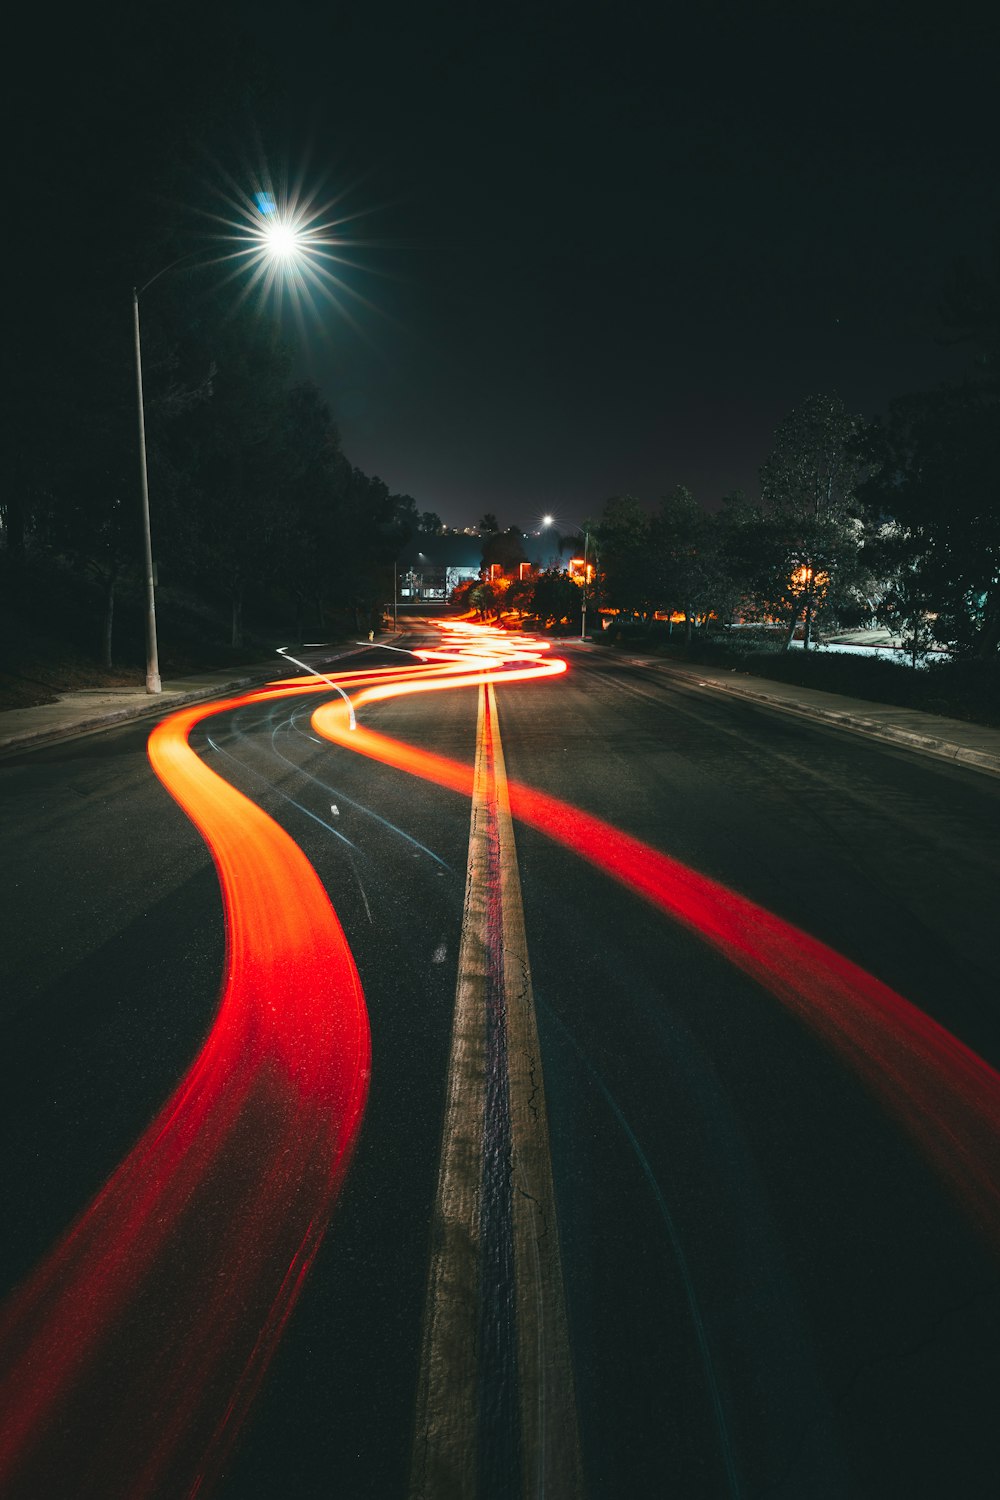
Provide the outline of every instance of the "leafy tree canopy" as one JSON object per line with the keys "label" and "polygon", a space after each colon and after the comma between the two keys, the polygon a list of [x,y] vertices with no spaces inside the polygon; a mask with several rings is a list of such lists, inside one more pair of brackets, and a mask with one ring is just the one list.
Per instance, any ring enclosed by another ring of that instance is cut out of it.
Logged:
{"label": "leafy tree canopy", "polygon": [[757,570],[750,584],[758,599],[773,611],[787,614],[790,637],[799,616],[804,620],[804,644],[808,649],[815,619],[824,610],[847,598],[861,573],[862,518],[865,510],[859,487],[872,469],[871,435],[864,419],[849,412],[838,395],[818,395],[807,398],[784,419],[776,431],[773,449],[761,469],[762,515],[750,529]]}
{"label": "leafy tree canopy", "polygon": [[658,590],[655,564],[651,554],[652,517],[634,496],[612,496],[604,505],[595,533],[599,552],[602,587],[607,603],[623,611],[645,615],[657,607]]}
{"label": "leafy tree canopy", "polygon": [[532,615],[543,625],[575,624],[579,630],[583,595],[581,586],[560,569],[550,569],[540,574],[534,582],[528,607]]}
{"label": "leafy tree canopy", "polygon": [[1000,652],[1000,505],[996,502],[1000,477],[1000,398],[987,383],[969,381],[893,401],[880,435],[882,466],[865,487],[865,498],[884,520],[894,520],[914,541],[928,607],[937,614],[936,636],[966,654],[990,658]]}
{"label": "leafy tree canopy", "polygon": [[494,564],[500,564],[505,571],[511,571],[517,568],[520,563],[528,560],[524,548],[524,537],[519,527],[515,525],[502,532],[496,530],[484,536],[482,554],[483,566],[487,568]]}

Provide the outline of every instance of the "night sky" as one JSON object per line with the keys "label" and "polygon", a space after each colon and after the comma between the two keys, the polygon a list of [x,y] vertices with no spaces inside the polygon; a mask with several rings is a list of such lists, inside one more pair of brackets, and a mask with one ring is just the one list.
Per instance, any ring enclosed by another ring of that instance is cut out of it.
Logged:
{"label": "night sky", "polygon": [[[996,172],[998,44],[996,9],[836,4],[520,4],[258,3],[240,9],[288,92],[280,113],[289,176],[338,200],[337,213],[350,213],[354,268],[345,268],[351,320],[326,304],[302,334],[290,325],[299,365],[329,396],[350,459],[456,526],[475,522],[486,509],[528,528],[549,510],[568,526],[596,513],[609,494],[632,492],[648,503],[683,482],[711,509],[734,486],[755,494],[757,472],[780,418],[809,393],[837,391],[853,409],[874,415],[892,396],[931,385],[967,367],[969,351],[941,347],[937,307],[956,259],[985,260],[1000,221]],[[157,7],[149,7],[150,67],[156,67]]]}

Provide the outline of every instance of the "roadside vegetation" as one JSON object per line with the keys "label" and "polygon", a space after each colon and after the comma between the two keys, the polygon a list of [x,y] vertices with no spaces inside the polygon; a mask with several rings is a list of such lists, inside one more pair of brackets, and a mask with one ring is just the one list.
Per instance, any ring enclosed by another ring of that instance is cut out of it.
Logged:
{"label": "roadside vegetation", "polygon": [[[472,584],[461,601],[484,616],[568,634],[581,630],[586,591],[590,632],[608,645],[627,645],[846,694],[1000,725],[1000,258],[994,270],[964,268],[943,308],[943,322],[956,341],[967,340],[975,356],[964,380],[893,401],[885,418],[872,421],[848,410],[836,393],[812,395],[781,422],[761,472],[759,499],[732,492],[712,509],[680,484],[667,492],[655,507],[630,494],[612,496],[573,541],[579,557],[592,559],[575,577]],[[817,649],[846,631],[861,639],[866,630],[879,642],[891,641],[909,663]]]}
{"label": "roadside vegetation", "polygon": [[[237,660],[274,631],[285,642],[371,629],[392,593],[393,559],[424,522],[413,500],[359,469],[343,451],[336,422],[317,386],[297,378],[270,300],[228,261],[219,228],[243,217],[244,184],[277,175],[284,85],[238,7],[183,4],[159,18],[157,68],[149,69],[143,19],[133,9],[102,31],[102,78],[114,79],[113,104],[95,104],[95,79],[69,46],[51,57],[52,87],[65,104],[59,118],[32,114],[36,150],[12,162],[9,193],[32,228],[33,254],[22,256],[0,346],[0,443],[4,456],[0,525],[0,706],[66,686],[131,681],[144,661],[138,428],[131,288],[139,288],[143,395],[161,667],[167,671]],[[192,85],[181,93],[170,85],[180,62]],[[87,121],[87,129],[66,132],[68,117]],[[51,164],[43,175],[31,165],[39,158]]]}
{"label": "roadside vegetation", "polygon": [[785,651],[770,632],[768,636],[720,630],[701,630],[689,646],[675,626],[672,636],[665,625],[655,621],[651,626],[613,625],[601,634],[602,643],[611,648],[623,648],[682,664],[711,666],[735,672],[1000,728],[1000,658],[989,661],[939,655],[925,660],[919,672],[899,660],[851,651]]}
{"label": "roadside vegetation", "polygon": [[[394,564],[414,537],[437,533],[441,520],[344,454],[335,416],[319,389],[295,375],[268,309],[235,283],[214,288],[195,258],[185,270],[201,226],[218,211],[218,184],[238,182],[244,166],[233,143],[248,109],[259,125],[263,159],[280,116],[280,95],[252,37],[225,30],[226,75],[175,97],[141,66],[139,31],[115,31],[115,73],[123,94],[98,132],[74,138],[52,135],[60,192],[22,172],[17,160],[10,195],[47,250],[21,267],[0,354],[5,475],[0,499],[0,707],[63,687],[137,680],[144,661],[134,345],[129,288],[150,286],[142,298],[143,383],[161,665],[168,673],[258,656],[272,640],[332,639],[377,628],[393,595]],[[580,628],[585,593],[589,628],[614,612],[608,640],[643,640],[650,647],[844,690],[920,696],[922,706],[994,722],[997,660],[1000,659],[1000,259],[994,268],[964,267],[942,307],[942,332],[969,343],[966,379],[894,400],[881,420],[853,413],[835,393],[813,394],[787,414],[760,473],[760,495],[697,496],[675,484],[657,501],[615,494],[569,539],[582,567],[520,578],[523,534],[487,514],[479,524],[484,571],[455,600],[483,617],[566,635]],[[839,630],[877,625],[892,633],[917,668],[935,645],[948,649],[952,665],[912,673],[888,665],[832,660],[813,649]],[[124,142],[116,121],[147,121],[144,195],[108,196],[104,185],[126,178],[135,142]],[[188,31],[194,14],[164,28],[163,46],[206,58],[220,54],[213,30],[234,21],[199,10],[197,25],[206,30],[203,48]],[[734,646],[729,623],[770,624],[785,651]],[[102,203],[101,233],[74,241],[72,274],[61,263],[65,223],[84,221]],[[62,83],[83,111],[91,85],[85,70],[71,69]],[[190,185],[214,162],[216,185],[191,202]]]}

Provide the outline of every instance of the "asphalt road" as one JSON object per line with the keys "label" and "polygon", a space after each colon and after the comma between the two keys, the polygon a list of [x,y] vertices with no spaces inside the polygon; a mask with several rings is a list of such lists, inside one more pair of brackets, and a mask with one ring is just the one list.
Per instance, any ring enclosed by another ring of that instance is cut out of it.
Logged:
{"label": "asphalt road", "polygon": [[[992,1497],[1000,1486],[994,1415],[1000,1380],[1000,1248],[882,1094],[794,1011],[699,937],[535,829],[514,825],[544,1075],[583,1472],[590,1497]],[[358,1147],[328,1234],[218,1493],[231,1499],[406,1495],[469,838],[469,800],[318,739],[308,722],[313,699],[249,707],[198,726],[192,741],[207,761],[290,832],[321,877],[345,929],[363,982],[372,1030],[372,1088]],[[1000,1069],[995,937],[1000,845],[1000,781],[685,686],[647,669],[572,649],[566,678],[498,686],[499,725],[510,778],[569,802],[757,903],[866,969]],[[162,1103],[209,1031],[218,995],[225,943],[217,881],[203,841],[149,771],[143,726],[65,744],[0,765],[4,923],[4,1289],[17,1283],[91,1197]],[[476,739],[476,692],[468,689],[372,705],[364,720],[382,732],[472,766]]]}

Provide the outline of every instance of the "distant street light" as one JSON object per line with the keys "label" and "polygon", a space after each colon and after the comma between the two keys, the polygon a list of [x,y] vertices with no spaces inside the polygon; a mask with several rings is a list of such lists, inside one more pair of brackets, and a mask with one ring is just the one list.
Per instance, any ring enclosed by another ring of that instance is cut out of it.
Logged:
{"label": "distant street light", "polygon": [[583,581],[582,611],[581,618],[581,642],[585,642],[586,634],[587,593],[588,579],[588,560],[589,532],[585,527],[584,534]]}
{"label": "distant street light", "polygon": [[[202,252],[194,250],[182,255],[161,269],[139,289],[133,288],[133,315],[138,416],[141,493],[143,536],[145,609],[146,613],[146,692],[157,695],[162,689],[158,664],[153,561],[152,555],[145,432],[139,313],[139,298],[159,279],[180,264]],[[259,205],[264,222],[255,235],[257,259],[295,263],[303,244],[301,233],[294,223],[279,218],[270,200],[269,206]]]}

